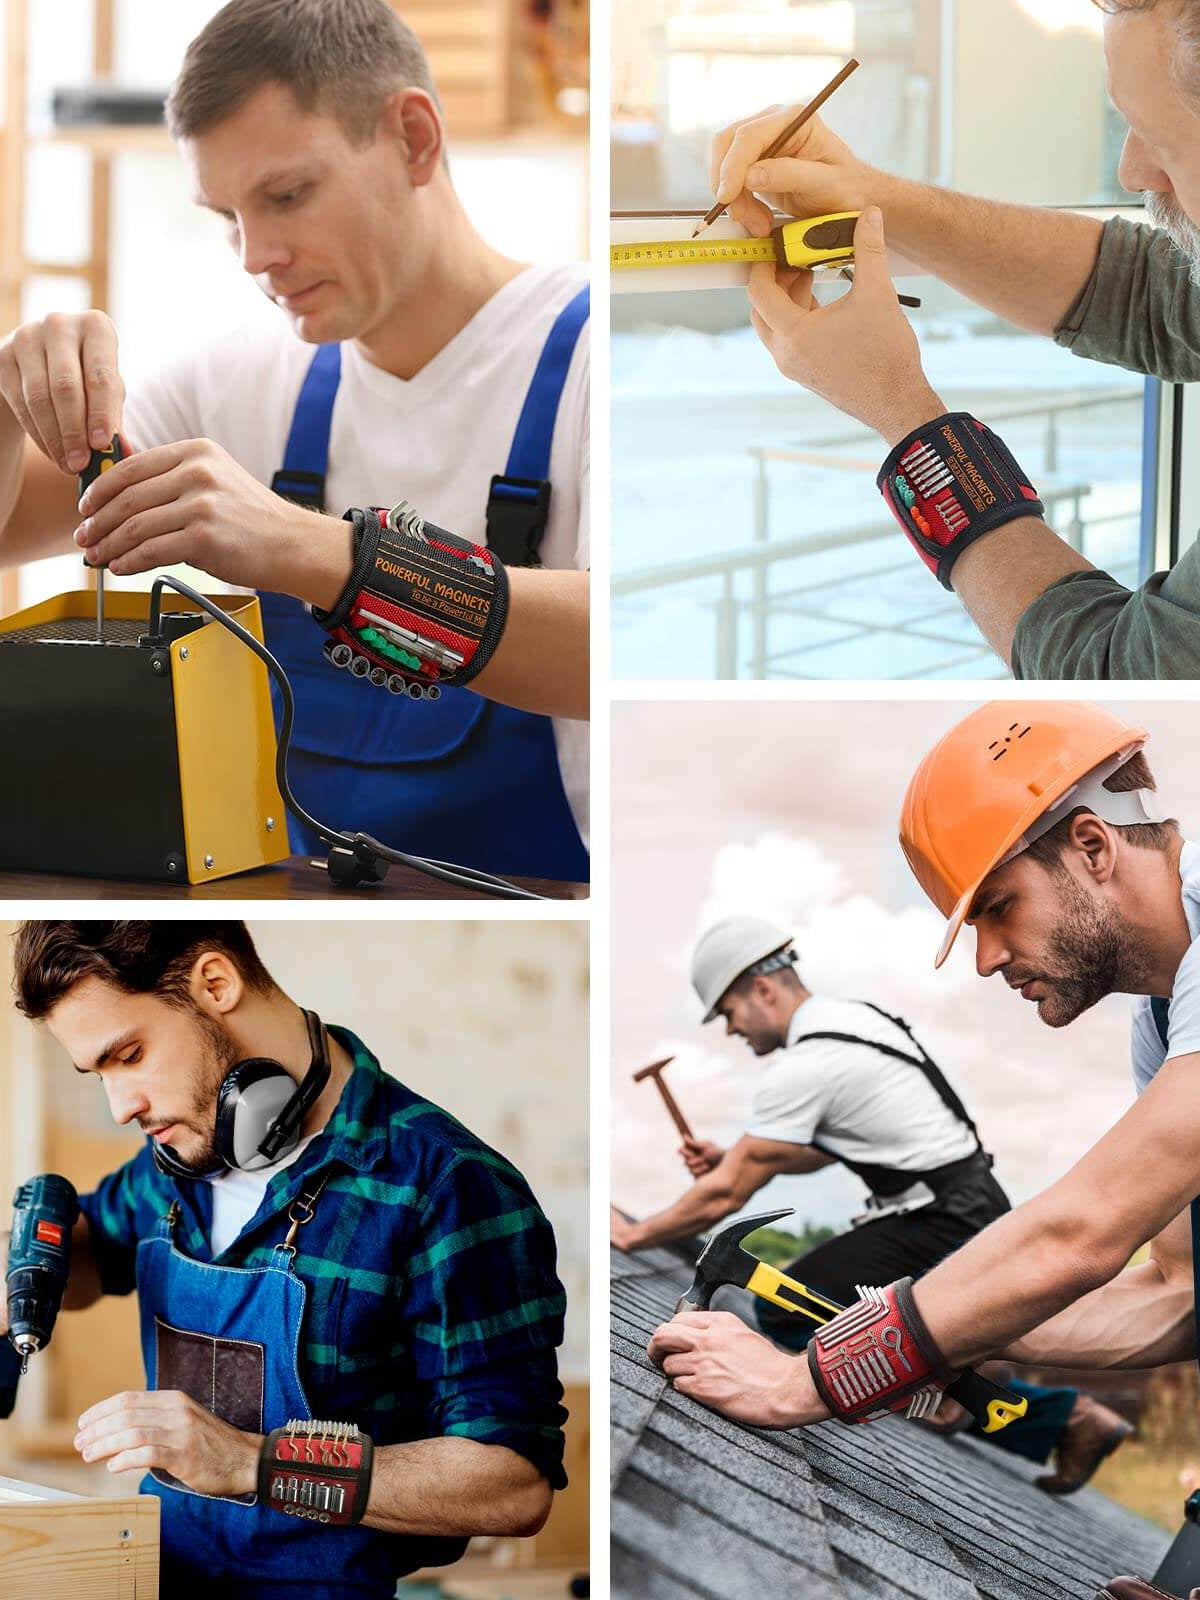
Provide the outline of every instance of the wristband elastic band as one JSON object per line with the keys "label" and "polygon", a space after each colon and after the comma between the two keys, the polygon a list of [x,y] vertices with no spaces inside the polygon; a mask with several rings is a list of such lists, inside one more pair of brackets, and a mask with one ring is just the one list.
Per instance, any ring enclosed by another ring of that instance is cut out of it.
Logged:
{"label": "wristband elastic band", "polygon": [[438,697],[442,685],[468,684],[492,658],[507,620],[508,588],[506,569],[491,551],[424,521],[403,501],[390,510],[351,508],[344,516],[354,527],[354,550],[350,578],[331,611],[313,608],[314,618],[332,635],[323,648],[329,661],[375,684],[416,699]]}
{"label": "wristband elastic band", "polygon": [[299,1519],[334,1526],[351,1526],[360,1522],[366,1510],[373,1467],[373,1442],[351,1423],[292,1420],[267,1436],[260,1451],[257,1486],[260,1504]]}
{"label": "wristband elastic band", "polygon": [[957,558],[974,540],[1019,517],[1044,517],[1044,505],[1006,446],[992,430],[967,413],[949,413],[910,433],[889,455],[876,480],[886,502],[926,565],[950,589],[950,572]]}
{"label": "wristband elastic band", "polygon": [[938,1409],[944,1389],[955,1377],[921,1318],[911,1294],[912,1278],[904,1278],[886,1288],[857,1287],[861,1298],[816,1331],[808,1345],[809,1370],[822,1400],[838,1420],[851,1424],[873,1421],[902,1410],[912,1417],[930,1416]]}

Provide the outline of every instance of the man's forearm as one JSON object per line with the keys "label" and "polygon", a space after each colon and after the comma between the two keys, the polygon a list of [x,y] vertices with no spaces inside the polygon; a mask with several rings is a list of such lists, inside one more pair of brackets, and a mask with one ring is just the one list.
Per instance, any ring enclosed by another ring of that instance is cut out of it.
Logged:
{"label": "man's forearm", "polygon": [[1095,570],[1090,562],[1058,536],[1048,525],[1036,518],[1019,518],[974,541],[956,560],[949,577],[954,590],[997,655],[1011,668],[1014,635],[1022,614],[1047,588],[1069,573]]}
{"label": "man's forearm", "polygon": [[451,1437],[377,1448],[364,1523],[390,1533],[418,1536],[533,1535],[542,1526],[550,1507],[553,1490],[533,1462],[506,1447]]}
{"label": "man's forearm", "polygon": [[1096,263],[1103,225],[1095,219],[1068,212],[982,199],[872,170],[868,187],[871,198],[883,211],[889,244],[900,254],[976,302],[1023,329],[1048,336],[1054,332],[1088,280]]}
{"label": "man's forearm", "polygon": [[714,1182],[712,1174],[701,1178],[673,1205],[645,1219],[628,1224],[622,1247],[629,1250],[646,1249],[688,1237],[706,1230],[735,1211],[744,1198],[734,1193],[722,1182]]}
{"label": "man's forearm", "polygon": [[[583,720],[589,716],[589,573],[577,571],[509,568],[509,615],[498,645],[486,667],[468,685],[474,692],[526,711]],[[292,533],[273,561],[273,586],[325,610],[333,609],[346,583],[352,562],[351,524],[331,518],[298,511]]]}
{"label": "man's forearm", "polygon": [[1002,1351],[1006,1358],[1032,1365],[1060,1366],[1079,1369],[1144,1368],[1190,1359],[1197,1353],[1192,1281],[1180,1275],[1169,1275],[1153,1260],[1128,1269],[1108,1283],[1080,1299]]}

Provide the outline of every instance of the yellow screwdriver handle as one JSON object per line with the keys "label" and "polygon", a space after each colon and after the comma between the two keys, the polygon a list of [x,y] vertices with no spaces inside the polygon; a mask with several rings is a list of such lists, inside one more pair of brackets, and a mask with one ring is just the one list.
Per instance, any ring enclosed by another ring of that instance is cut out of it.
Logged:
{"label": "yellow screwdriver handle", "polygon": [[778,258],[789,266],[809,269],[819,266],[845,264],[854,260],[853,238],[859,211],[847,211],[785,223],[774,231]]}

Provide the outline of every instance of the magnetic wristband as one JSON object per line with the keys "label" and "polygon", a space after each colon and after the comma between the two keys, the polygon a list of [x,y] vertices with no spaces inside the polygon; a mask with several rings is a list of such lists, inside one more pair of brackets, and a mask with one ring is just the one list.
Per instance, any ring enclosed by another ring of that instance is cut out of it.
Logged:
{"label": "magnetic wristband", "polygon": [[945,588],[950,588],[950,572],[957,558],[972,542],[1011,520],[1026,516],[1044,517],[1044,505],[1000,437],[968,413],[948,413],[911,432],[889,454],[876,480],[887,504],[923,560]]}
{"label": "magnetic wristband", "polygon": [[270,1433],[264,1441],[259,1458],[257,1493],[260,1504],[300,1519],[335,1526],[351,1526],[362,1520],[368,1500],[373,1464],[373,1441],[350,1423],[291,1419],[285,1426]]}
{"label": "magnetic wristband", "polygon": [[809,1368],[820,1397],[837,1418],[847,1424],[869,1422],[902,1410],[912,1417],[926,1417],[936,1412],[945,1388],[958,1375],[947,1364],[914,1304],[909,1276],[885,1288],[857,1287],[860,1298],[814,1334],[808,1345]]}
{"label": "magnetic wristband", "polygon": [[424,521],[405,501],[389,510],[352,508],[343,515],[354,526],[354,553],[350,577],[333,609],[327,612],[315,607],[312,615],[331,635],[323,650],[331,663],[392,692],[416,699],[438,699],[443,685],[468,684],[490,661],[507,621],[508,583],[505,567],[493,552]]}

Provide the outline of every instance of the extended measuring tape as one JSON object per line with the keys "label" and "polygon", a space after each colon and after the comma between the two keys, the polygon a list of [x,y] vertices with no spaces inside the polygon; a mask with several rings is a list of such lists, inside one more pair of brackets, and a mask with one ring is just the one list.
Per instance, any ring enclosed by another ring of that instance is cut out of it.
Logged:
{"label": "extended measuring tape", "polygon": [[850,211],[784,223],[767,237],[736,239],[697,239],[622,243],[610,246],[610,266],[613,271],[710,264],[737,264],[771,261],[781,265],[808,269],[829,265],[844,265],[854,260],[853,237],[859,211]]}

